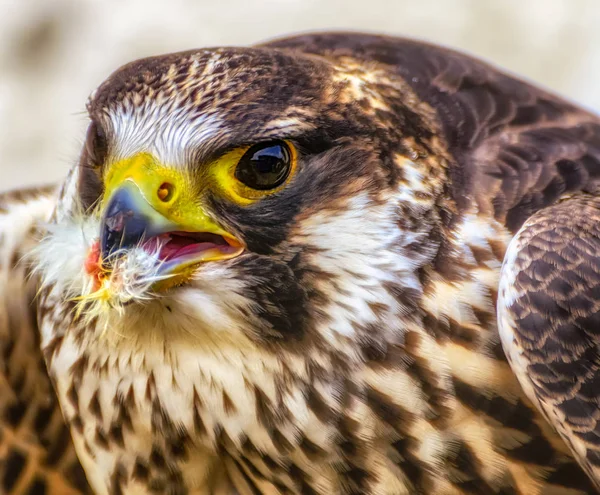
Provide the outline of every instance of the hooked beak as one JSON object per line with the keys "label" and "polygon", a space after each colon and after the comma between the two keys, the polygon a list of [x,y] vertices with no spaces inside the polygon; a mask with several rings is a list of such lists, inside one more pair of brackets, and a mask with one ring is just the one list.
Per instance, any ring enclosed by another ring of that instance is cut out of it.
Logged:
{"label": "hooked beak", "polygon": [[150,155],[142,154],[113,165],[106,177],[106,188],[101,225],[99,252],[100,262],[104,270],[110,271],[114,262],[132,248],[139,247],[157,256],[160,264],[160,274],[176,279],[187,276],[201,262],[230,259],[242,253],[244,249],[243,244],[234,236],[226,231],[210,218],[199,204],[189,182],[180,172],[157,164]]}

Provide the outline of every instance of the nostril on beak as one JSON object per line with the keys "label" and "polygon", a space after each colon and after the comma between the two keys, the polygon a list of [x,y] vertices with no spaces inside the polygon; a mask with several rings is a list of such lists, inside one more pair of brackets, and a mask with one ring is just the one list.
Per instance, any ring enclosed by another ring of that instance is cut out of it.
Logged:
{"label": "nostril on beak", "polygon": [[175,189],[173,185],[167,182],[162,183],[157,192],[158,198],[163,202],[169,202],[173,197]]}

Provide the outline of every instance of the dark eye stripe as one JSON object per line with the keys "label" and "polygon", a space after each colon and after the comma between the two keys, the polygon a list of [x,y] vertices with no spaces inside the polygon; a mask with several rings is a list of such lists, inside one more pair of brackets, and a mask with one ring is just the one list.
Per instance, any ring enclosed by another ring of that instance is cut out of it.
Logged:
{"label": "dark eye stripe", "polygon": [[274,141],[270,142],[256,144],[249,148],[239,161],[235,171],[235,177],[246,186],[256,190],[267,190],[275,188],[284,183],[290,173],[291,167],[291,153],[287,144],[282,141]]}

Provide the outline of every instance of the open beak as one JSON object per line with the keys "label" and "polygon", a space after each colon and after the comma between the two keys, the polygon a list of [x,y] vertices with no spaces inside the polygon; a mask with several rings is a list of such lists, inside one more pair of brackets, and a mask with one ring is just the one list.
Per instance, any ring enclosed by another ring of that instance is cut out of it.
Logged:
{"label": "open beak", "polygon": [[99,256],[103,269],[110,271],[113,263],[130,249],[137,246],[156,256],[160,265],[160,274],[172,277],[185,276],[199,263],[232,258],[242,253],[244,248],[242,243],[212,220],[198,203],[189,181],[179,171],[159,165],[150,155],[142,154],[113,165],[105,178],[106,192],[104,198],[100,237]]}

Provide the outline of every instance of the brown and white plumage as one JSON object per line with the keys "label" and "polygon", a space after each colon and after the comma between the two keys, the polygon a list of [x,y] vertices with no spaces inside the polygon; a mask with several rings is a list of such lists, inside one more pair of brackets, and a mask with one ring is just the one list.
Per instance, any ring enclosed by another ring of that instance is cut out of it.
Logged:
{"label": "brown and white plumage", "polygon": [[600,282],[598,255],[600,244],[600,200],[592,195],[576,195],[563,202],[545,209],[532,216],[513,240],[506,258],[499,307],[499,319],[501,335],[511,364],[528,395],[538,406],[571,448],[579,461],[593,479],[600,480],[600,457],[598,387],[600,360],[598,354],[598,319],[600,312],[598,289]]}
{"label": "brown and white plumage", "polygon": [[[367,35],[339,33],[298,36],[250,48],[206,49],[140,60],[117,71],[93,94],[88,107],[92,123],[84,150],[57,198],[57,206],[38,246],[25,249],[34,282],[40,285],[37,307],[42,352],[76,451],[92,488],[98,493],[440,493],[592,493],[598,480],[594,414],[598,414],[595,380],[596,197],[600,172],[600,121],[594,115],[464,55],[415,41]],[[271,187],[246,187],[247,175],[236,175],[247,151],[260,142],[277,143],[270,152],[291,163],[288,175]],[[162,256],[174,238],[188,246],[199,234],[203,242],[215,241],[215,257],[189,266]],[[8,216],[4,242],[21,244],[21,219]],[[12,385],[16,398],[38,406],[25,389]],[[16,294],[23,305],[29,300],[24,285]],[[3,266],[7,277],[18,267],[14,262]],[[49,463],[35,459],[37,470]]]}
{"label": "brown and white plumage", "polygon": [[73,448],[68,429],[63,420],[42,356],[33,301],[36,291],[35,284],[28,280],[27,265],[21,261],[35,241],[36,226],[48,219],[56,203],[56,187],[0,194],[0,341],[0,493],[15,494],[21,493],[63,495],[86,493],[87,482]]}

